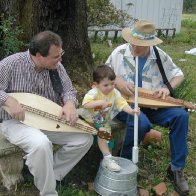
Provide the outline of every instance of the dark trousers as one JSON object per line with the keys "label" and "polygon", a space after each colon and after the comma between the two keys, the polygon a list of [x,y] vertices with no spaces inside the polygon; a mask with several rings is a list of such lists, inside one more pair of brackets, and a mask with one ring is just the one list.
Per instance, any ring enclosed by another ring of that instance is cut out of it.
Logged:
{"label": "dark trousers", "polygon": [[[151,123],[166,127],[170,129],[169,135],[171,155],[171,164],[178,168],[185,168],[185,162],[188,151],[187,142],[188,123],[189,115],[185,110],[181,108],[163,108],[155,110],[156,109],[151,109],[141,108],[141,114],[139,115],[138,126],[138,144],[143,140],[144,136],[152,127]],[[132,148],[134,144],[134,116],[128,114],[124,112],[120,112],[116,118],[122,122],[127,123],[127,127],[125,139],[122,148],[121,156],[125,158],[132,159]]]}

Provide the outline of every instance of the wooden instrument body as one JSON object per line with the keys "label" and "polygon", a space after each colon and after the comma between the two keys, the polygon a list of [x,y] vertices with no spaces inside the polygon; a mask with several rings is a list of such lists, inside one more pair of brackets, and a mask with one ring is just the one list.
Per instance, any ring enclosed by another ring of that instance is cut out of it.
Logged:
{"label": "wooden instrument body", "polygon": [[[174,107],[181,107],[181,105],[179,104],[165,102],[161,100],[149,99],[151,98],[138,97],[138,103],[140,107],[156,108]],[[134,103],[134,97],[130,97],[126,100],[130,103]]]}
{"label": "wooden instrument body", "polygon": [[[68,124],[70,123],[66,123],[65,119],[63,120],[58,119],[58,116],[62,108],[62,107],[50,100],[44,97],[37,95],[29,93],[9,93],[9,96],[11,96],[15,98],[23,107],[25,111],[25,119],[22,123],[26,124],[27,125],[38,129],[51,131],[58,132],[77,132],[86,133],[97,134],[97,130],[96,129],[92,127],[84,121],[80,119],[78,119],[75,126],[72,126]],[[10,113],[9,109],[7,107],[3,106],[3,110],[4,109],[9,113]],[[28,108],[30,108],[30,112]]]}
{"label": "wooden instrument body", "polygon": [[[164,99],[160,98],[156,98],[156,96],[152,93],[154,92],[146,89],[140,88],[138,93],[139,95],[138,99],[138,103],[140,107],[155,108],[175,107],[182,107],[195,111],[196,109],[196,104],[179,99],[175,99],[175,98],[169,96]],[[132,96],[130,97],[124,96],[128,103],[134,103],[134,95],[132,98]]]}

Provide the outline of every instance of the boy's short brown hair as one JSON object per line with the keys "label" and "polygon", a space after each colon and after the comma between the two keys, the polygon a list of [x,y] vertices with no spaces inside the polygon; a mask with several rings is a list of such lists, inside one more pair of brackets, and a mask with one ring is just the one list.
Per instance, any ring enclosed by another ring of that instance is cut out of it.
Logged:
{"label": "boy's short brown hair", "polygon": [[108,66],[104,64],[99,66],[96,68],[97,69],[93,71],[93,82],[101,83],[99,82],[101,81],[105,78],[108,78],[110,80],[115,80],[116,76],[113,70]]}

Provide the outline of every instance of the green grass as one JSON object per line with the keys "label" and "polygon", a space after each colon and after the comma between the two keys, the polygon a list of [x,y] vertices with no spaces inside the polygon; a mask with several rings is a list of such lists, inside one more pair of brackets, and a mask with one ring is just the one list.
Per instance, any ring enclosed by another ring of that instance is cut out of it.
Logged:
{"label": "green grass", "polygon": [[191,28],[192,29],[196,29],[196,14],[183,14],[182,17],[182,26],[188,28],[187,30]]}
{"label": "green grass", "polygon": [[186,19],[196,21],[196,14],[183,14],[182,16],[182,20]]}

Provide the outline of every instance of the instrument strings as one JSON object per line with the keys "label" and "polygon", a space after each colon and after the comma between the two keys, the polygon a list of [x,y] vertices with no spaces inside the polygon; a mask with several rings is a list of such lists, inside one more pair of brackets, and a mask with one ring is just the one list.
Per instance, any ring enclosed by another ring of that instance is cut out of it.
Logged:
{"label": "instrument strings", "polygon": [[[21,104],[23,108],[27,111],[37,114],[43,117],[50,118],[48,119],[54,120],[60,122],[61,122],[70,126],[72,126],[71,123],[70,123],[64,119],[60,119],[55,115],[42,111],[38,109],[33,108],[33,107],[22,104]],[[95,132],[95,129],[86,126],[78,123],[77,123],[73,126],[75,127],[83,130],[89,133],[91,133]]]}
{"label": "instrument strings", "polygon": [[184,106],[188,108],[189,109],[196,109],[196,105],[195,107],[191,102],[189,102],[179,99],[174,98],[169,96],[164,99],[163,98],[157,98],[152,94],[144,92],[139,92],[139,96],[146,98],[150,98],[155,100],[159,100],[161,99],[161,101],[166,102],[174,103],[177,104],[181,104],[179,105]]}
{"label": "instrument strings", "polygon": [[[170,101],[172,103],[178,103],[180,102],[175,101],[172,97],[166,97],[165,99],[159,98],[157,98],[153,95],[148,93],[143,92],[139,92],[139,94],[141,97],[154,99],[155,100],[160,100],[160,99],[164,102],[166,102]],[[181,103],[182,104],[183,104],[183,100]]]}

